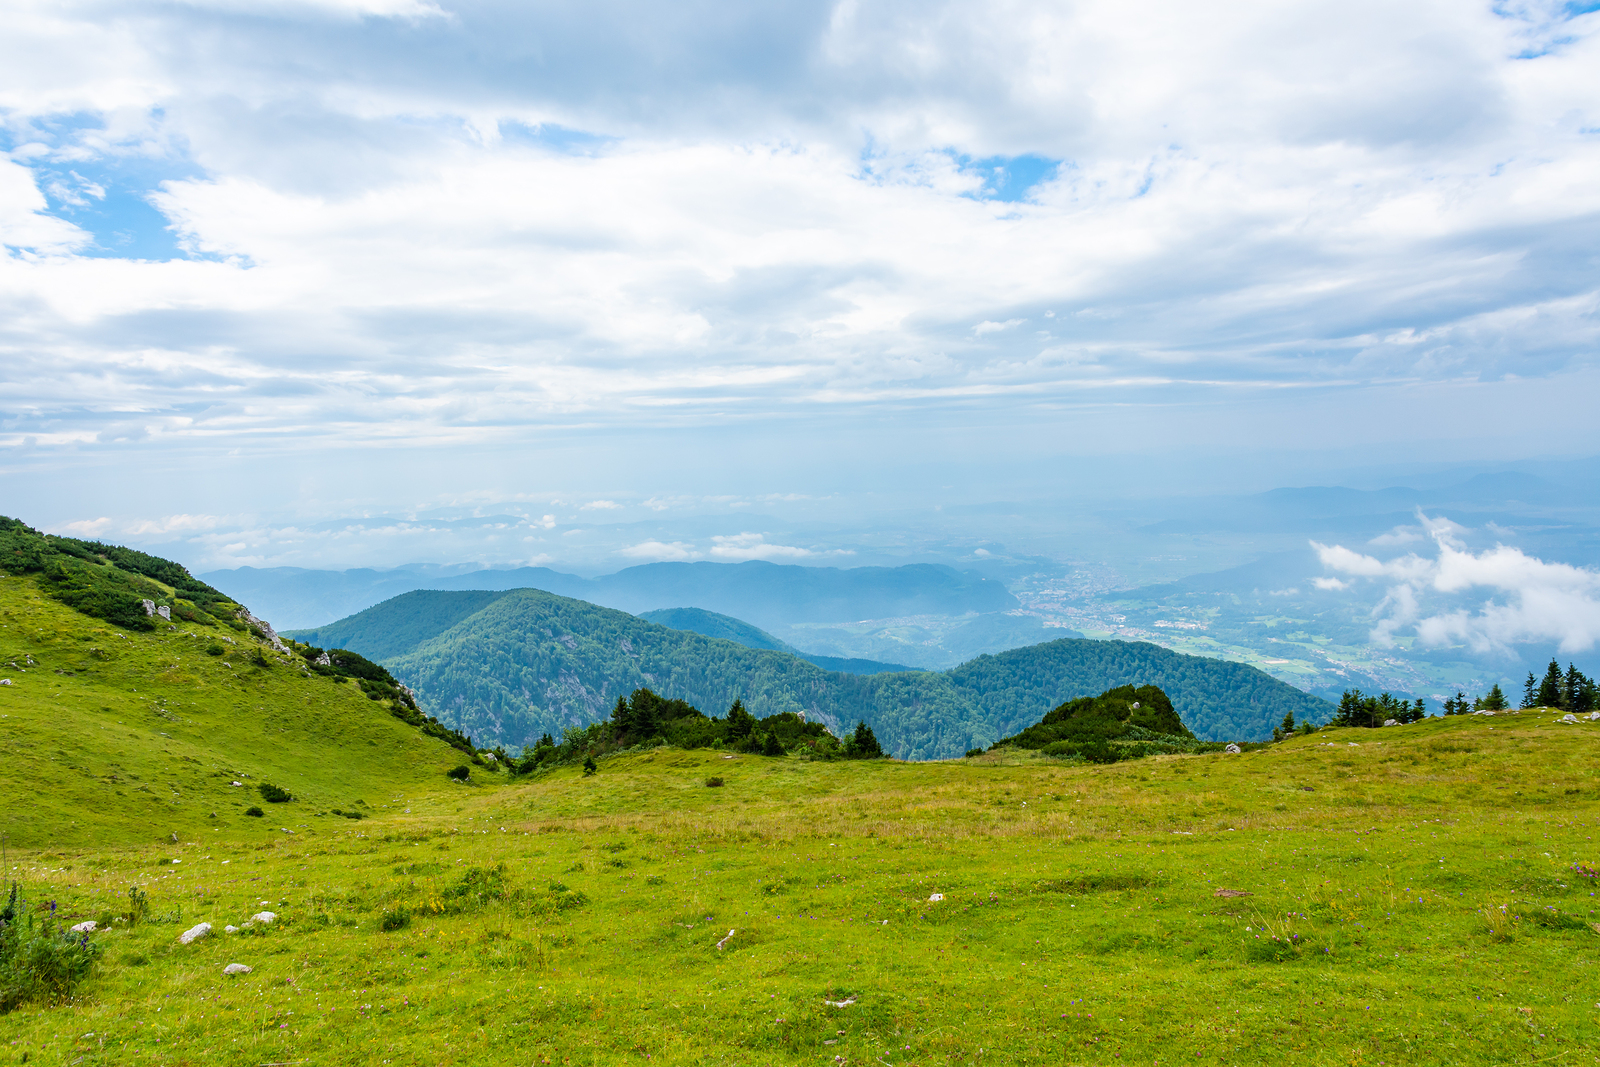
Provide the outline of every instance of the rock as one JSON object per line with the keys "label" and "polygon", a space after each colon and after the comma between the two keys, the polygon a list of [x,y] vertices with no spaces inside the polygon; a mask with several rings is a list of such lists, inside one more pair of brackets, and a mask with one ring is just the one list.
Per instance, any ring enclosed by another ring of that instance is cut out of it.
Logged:
{"label": "rock", "polygon": [[182,933],[179,938],[180,944],[187,945],[209,936],[213,930],[210,923],[203,922]]}
{"label": "rock", "polygon": [[[1586,717],[1591,721],[1600,721],[1600,711],[1593,711]],[[5,684],[9,684],[8,680]]]}
{"label": "rock", "polygon": [[239,932],[240,928],[232,925],[225,925],[225,932],[231,934]]}
{"label": "rock", "polygon": [[261,633],[277,651],[287,654],[288,650],[270,624],[254,616],[246,609],[241,607],[238,613],[238,618]]}
{"label": "rock", "polygon": [[1223,898],[1231,898],[1246,897],[1252,895],[1247,891],[1223,888],[1215,891],[1213,896]]}
{"label": "rock", "polygon": [[156,606],[152,600],[142,598],[141,603],[143,608],[146,612],[147,616],[153,616],[156,610]]}
{"label": "rock", "polygon": [[1494,716],[1495,712],[1491,710],[1479,710],[1471,713],[1475,715]]}
{"label": "rock", "polygon": [[1390,718],[1392,719],[1386,719],[1383,724],[1384,727],[1396,726],[1399,725],[1398,720]]}
{"label": "rock", "polygon": [[169,841],[175,844],[179,842],[179,837],[176,832],[172,832],[169,837]]}
{"label": "rock", "polygon": [[79,934],[95,932],[98,926],[97,921],[93,920],[88,920],[70,927],[70,932]]}
{"label": "rock", "polygon": [[268,911],[262,911],[252,916],[250,922],[255,923],[270,924],[278,917],[275,913]]}
{"label": "rock", "polygon": [[1559,721],[1563,723],[1576,724],[1580,721],[1577,716],[1571,713],[1564,714]]}
{"label": "rock", "polygon": [[223,973],[227,975],[237,975],[248,974],[252,972],[253,968],[247,965],[236,963],[231,963],[223,969]]}
{"label": "rock", "polygon": [[7,686],[11,686],[15,683],[9,678],[0,679],[0,685]]}
{"label": "rock", "polygon": [[928,899],[929,902],[940,902],[945,899],[944,894],[940,893],[932,893]]}
{"label": "rock", "polygon": [[1235,743],[1230,743],[1225,747],[1225,752],[1231,754],[1241,754],[1241,748]]}
{"label": "rock", "polygon": [[316,665],[328,667],[332,665],[331,655],[325,651],[313,661]]}
{"label": "rock", "polygon": [[170,622],[171,614],[170,609],[167,605],[163,605],[156,607],[155,614]]}

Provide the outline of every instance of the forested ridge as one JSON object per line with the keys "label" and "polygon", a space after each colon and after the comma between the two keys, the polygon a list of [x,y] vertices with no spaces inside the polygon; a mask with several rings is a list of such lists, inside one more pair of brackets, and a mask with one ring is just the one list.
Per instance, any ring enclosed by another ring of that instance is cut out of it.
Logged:
{"label": "forested ridge", "polygon": [[296,635],[323,647],[347,647],[383,662],[415,692],[424,709],[483,743],[530,745],[543,734],[586,725],[608,717],[617,699],[643,687],[717,714],[739,699],[758,719],[788,711],[825,722],[837,735],[864,720],[895,757],[917,759],[957,756],[1021,730],[1064,701],[1128,684],[1160,686],[1195,736],[1213,740],[1265,739],[1286,714],[1321,722],[1332,716],[1332,706],[1246,665],[1179,654],[1149,643],[1065,639],[975,659],[946,672],[892,672],[867,676],[827,671],[786,652],[750,649],[729,641],[655,625],[628,614],[533,589],[502,593],[418,591],[402,595],[340,622]]}

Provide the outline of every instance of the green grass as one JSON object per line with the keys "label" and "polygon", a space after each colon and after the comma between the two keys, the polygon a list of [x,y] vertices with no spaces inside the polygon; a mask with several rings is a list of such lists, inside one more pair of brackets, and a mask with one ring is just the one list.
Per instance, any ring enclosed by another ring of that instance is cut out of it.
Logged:
{"label": "green grass", "polygon": [[[176,844],[154,842],[147,820],[59,806],[60,841],[35,819],[29,846],[8,860],[33,902],[54,899],[73,922],[123,908],[130,885],[144,886],[156,921],[97,934],[106,959],[72,1002],[29,1005],[0,1019],[0,1063],[231,1064],[767,1064],[812,1063],[1580,1064],[1600,1062],[1600,889],[1573,866],[1600,862],[1600,724],[1558,726],[1552,713],[1446,719],[1386,730],[1325,731],[1246,755],[1167,756],[1095,769],[1018,753],[936,763],[814,762],[665,749],[604,760],[593,778],[572,767],[516,782],[476,771],[468,785],[447,783],[448,748],[427,769],[374,761],[360,732],[304,769],[287,759],[255,769],[306,801],[269,806],[269,820],[201,821]],[[395,775],[405,806],[369,786],[370,819],[308,816],[281,833],[278,809],[349,802],[334,783],[354,775]],[[384,728],[394,720],[356,694],[339,713]],[[123,745],[157,761],[163,719]],[[285,680],[280,699],[341,691],[330,682]],[[213,922],[219,935],[185,948],[176,935],[199,920]],[[280,922],[229,936],[219,932],[266,908]],[[24,690],[0,690],[0,713],[13,715]],[[28,742],[5,718],[7,758]],[[230,961],[256,968],[238,979],[220,973]],[[6,774],[7,805],[27,802]],[[248,719],[237,743],[261,747]]]}

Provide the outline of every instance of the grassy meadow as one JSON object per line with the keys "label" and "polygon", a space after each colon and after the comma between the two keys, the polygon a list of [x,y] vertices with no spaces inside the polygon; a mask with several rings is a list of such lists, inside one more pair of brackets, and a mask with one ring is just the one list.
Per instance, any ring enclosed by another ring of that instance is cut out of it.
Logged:
{"label": "grassy meadow", "polygon": [[[148,918],[90,935],[105,951],[97,971],[69,1002],[28,1004],[0,1018],[0,1064],[1122,1064],[1600,1064],[1600,847],[1600,723],[1561,725],[1553,712],[1443,719],[1383,730],[1326,730],[1244,755],[1165,756],[1095,768],[1020,753],[932,763],[840,762],[658,749],[518,780],[476,769],[465,785],[444,777],[456,753],[407,729],[352,688],[271,665],[241,679],[238,661],[188,657],[179,630],[142,637],[103,673],[55,674],[51,657],[80,653],[73,616],[21,592],[5,604],[4,661],[23,651],[40,665],[0,692],[6,866],[29,900],[74,922],[124,913],[132,886],[148,895]],[[277,779],[298,797],[256,820],[237,813],[237,771]],[[215,936],[183,947],[178,933],[207,920]],[[264,909],[278,921],[223,934]],[[361,821],[330,814],[365,799]]]}

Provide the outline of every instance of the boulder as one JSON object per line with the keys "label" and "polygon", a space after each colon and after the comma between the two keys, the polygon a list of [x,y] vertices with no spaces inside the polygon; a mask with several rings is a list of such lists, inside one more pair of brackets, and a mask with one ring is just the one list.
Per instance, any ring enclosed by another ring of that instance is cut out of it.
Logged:
{"label": "boulder", "polygon": [[0,679],[0,685],[7,686],[11,686],[15,683],[9,678]]}
{"label": "boulder", "polygon": [[156,609],[156,604],[151,600],[142,598],[141,603],[143,608],[148,616],[154,616]]}
{"label": "boulder", "polygon": [[231,934],[238,932],[240,928],[232,925],[225,925],[225,932]]}
{"label": "boulder", "polygon": [[1564,714],[1559,721],[1563,723],[1576,724],[1580,721],[1577,716],[1571,713]]}
{"label": "boulder", "polygon": [[942,893],[934,893],[928,898],[929,902],[942,902],[945,898]]}
{"label": "boulder", "polygon": [[1593,711],[1586,717],[1591,721],[1600,721],[1600,711]]}
{"label": "boulder", "polygon": [[1230,743],[1225,747],[1225,752],[1231,754],[1240,754],[1242,750],[1236,743]]}
{"label": "boulder", "polygon": [[169,841],[175,844],[179,842],[179,837],[176,832],[172,832],[169,836]]}
{"label": "boulder", "polygon": [[1399,726],[1398,720],[1392,718],[1384,720],[1383,727]]}
{"label": "boulder", "polygon": [[188,945],[211,935],[212,927],[210,923],[203,922],[182,933],[179,938],[180,944]]}
{"label": "boulder", "polygon": [[170,622],[171,615],[169,606],[162,605],[155,608],[155,614]]}
{"label": "boulder", "polygon": [[253,968],[247,965],[236,963],[231,963],[222,970],[225,975],[237,975],[248,974],[252,972]]}
{"label": "boulder", "polygon": [[252,923],[271,924],[277,917],[275,913],[268,911],[262,911],[253,915],[249,921]]}
{"label": "boulder", "polygon": [[96,920],[88,920],[70,927],[70,932],[79,934],[95,932],[99,926]]}

